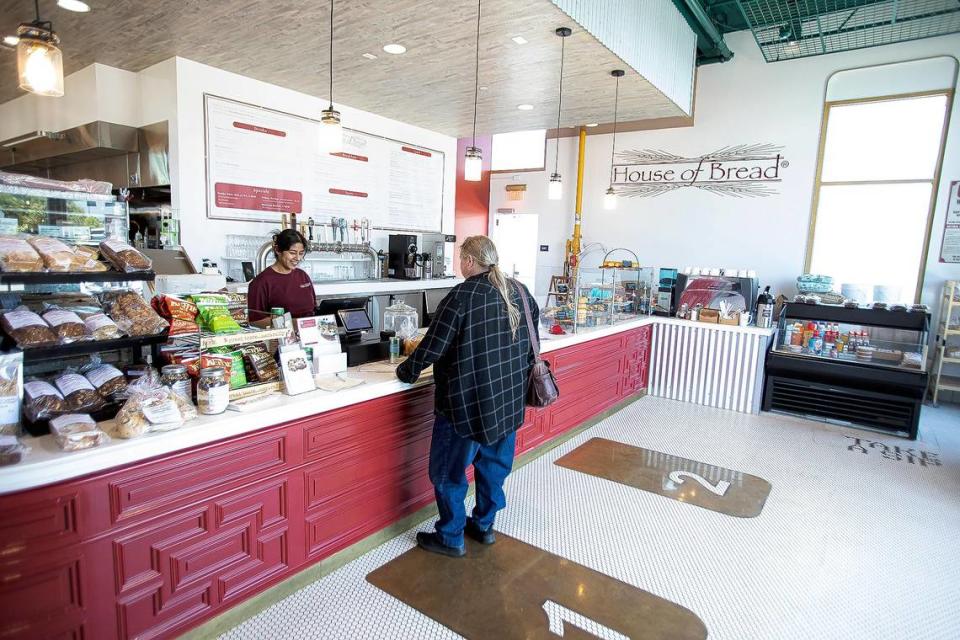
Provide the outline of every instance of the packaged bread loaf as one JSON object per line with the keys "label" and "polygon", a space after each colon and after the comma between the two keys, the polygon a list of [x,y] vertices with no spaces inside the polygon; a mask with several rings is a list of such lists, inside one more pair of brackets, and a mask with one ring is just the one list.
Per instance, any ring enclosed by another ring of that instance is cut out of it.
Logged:
{"label": "packaged bread loaf", "polygon": [[128,390],[128,399],[117,415],[110,434],[123,438],[130,438],[139,436],[149,431],[165,431],[178,428],[188,421],[197,417],[197,412],[190,402],[176,393],[170,388],[162,385],[155,381],[144,378],[131,384]]}
{"label": "packaged bread loaf", "polygon": [[156,335],[163,332],[168,327],[168,323],[155,312],[143,299],[138,293],[128,290],[112,291],[103,294],[102,299],[106,312],[116,323],[120,330],[130,336],[141,336]]}
{"label": "packaged bread loaf", "polygon": [[128,273],[132,272],[149,271],[152,267],[152,261],[139,251],[127,243],[120,240],[112,239],[108,239],[101,242],[99,246],[102,254],[117,270]]}
{"label": "packaged bread loaf", "polygon": [[104,405],[104,401],[90,382],[82,374],[71,372],[66,372],[55,378],[54,384],[63,396],[68,411],[77,412],[90,412],[100,408]]}
{"label": "packaged bread loaf", "polygon": [[0,312],[0,325],[10,338],[14,340],[20,348],[25,348],[57,344],[57,336],[40,316],[23,305],[11,311]]}
{"label": "packaged bread loaf", "polygon": [[62,415],[50,420],[50,430],[58,445],[65,451],[72,451],[95,447],[110,440],[106,433],[99,429],[96,423],[90,415],[74,413]]}
{"label": "packaged bread loaf", "polygon": [[23,455],[29,451],[29,448],[21,444],[16,436],[10,435],[0,435],[0,466],[15,464],[21,461]]}
{"label": "packaged bread loaf", "polygon": [[50,271],[61,272],[70,271],[74,260],[74,253],[72,249],[60,240],[56,238],[45,236],[29,236],[28,241],[40,256],[46,269]]}
{"label": "packaged bread loaf", "polygon": [[23,236],[0,235],[0,271],[11,272],[43,272],[43,262],[40,256]]}
{"label": "packaged bread loaf", "polygon": [[19,351],[8,353],[0,353],[0,435],[17,436],[20,432],[20,403],[22,384],[22,375],[23,353]]}
{"label": "packaged bread loaf", "polygon": [[43,320],[50,326],[57,338],[59,343],[66,344],[82,340],[89,340],[91,335],[82,319],[75,312],[55,307],[51,307],[42,314]]}
{"label": "packaged bread loaf", "polygon": [[109,270],[107,265],[99,261],[99,251],[97,248],[84,245],[78,245],[73,247],[72,262],[70,270],[78,272],[100,272]]}
{"label": "packaged bread loaf", "polygon": [[84,375],[93,386],[101,397],[106,400],[110,400],[127,388],[127,381],[122,371],[109,364],[100,364],[84,370]]}
{"label": "packaged bread loaf", "polygon": [[32,422],[49,418],[67,412],[66,403],[62,394],[51,383],[41,380],[30,380],[24,383],[23,410],[24,415]]}

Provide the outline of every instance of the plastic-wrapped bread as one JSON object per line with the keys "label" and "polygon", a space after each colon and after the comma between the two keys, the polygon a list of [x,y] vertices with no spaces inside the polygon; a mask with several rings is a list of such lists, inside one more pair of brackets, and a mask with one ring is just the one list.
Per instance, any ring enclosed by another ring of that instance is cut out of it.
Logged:
{"label": "plastic-wrapped bread", "polygon": [[107,313],[116,323],[119,328],[129,336],[147,336],[160,334],[169,326],[139,294],[130,290],[106,291],[102,296],[102,300]]}
{"label": "plastic-wrapped bread", "polygon": [[43,262],[40,256],[27,240],[23,237],[8,235],[0,235],[0,271],[11,272],[43,272]]}
{"label": "plastic-wrapped bread", "polygon": [[91,339],[91,335],[82,319],[73,311],[62,309],[58,307],[51,307],[43,313],[42,318],[51,328],[56,335],[60,344],[67,344],[78,341]]}
{"label": "plastic-wrapped bread", "polygon": [[67,406],[62,394],[49,382],[42,380],[31,380],[24,383],[23,408],[24,415],[33,422],[59,415],[67,411]]}
{"label": "plastic-wrapped bread", "polygon": [[152,267],[152,261],[142,253],[130,245],[120,240],[112,239],[108,239],[101,242],[99,246],[102,254],[117,270],[128,273],[133,272],[149,271]]}
{"label": "plastic-wrapped bread", "polygon": [[84,412],[95,411],[104,405],[103,399],[88,379],[78,373],[66,372],[54,379],[54,384],[63,396],[68,411],[80,411]]}
{"label": "plastic-wrapped bread", "polygon": [[56,238],[45,236],[30,236],[27,240],[40,256],[44,265],[49,271],[60,272],[70,271],[74,260],[74,253],[72,249],[60,240]]}
{"label": "plastic-wrapped bread", "polygon": [[69,451],[79,450],[97,446],[111,440],[99,427],[89,414],[66,414],[50,420],[50,430],[62,450]]}
{"label": "plastic-wrapped bread", "polygon": [[100,253],[97,248],[83,245],[77,245],[73,250],[72,262],[70,270],[76,272],[100,272],[108,270],[108,266],[102,262],[99,261]]}
{"label": "plastic-wrapped bread", "polygon": [[41,317],[23,305],[13,310],[4,312],[0,316],[0,325],[7,334],[22,348],[26,348],[45,345],[52,345],[58,342],[56,334]]}

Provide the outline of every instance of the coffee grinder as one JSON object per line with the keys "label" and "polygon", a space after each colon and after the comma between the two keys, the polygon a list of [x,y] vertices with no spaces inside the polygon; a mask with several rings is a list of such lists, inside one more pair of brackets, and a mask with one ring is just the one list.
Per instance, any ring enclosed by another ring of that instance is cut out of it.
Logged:
{"label": "coffee grinder", "polygon": [[388,245],[388,262],[389,276],[397,279],[414,280],[419,279],[418,268],[418,244],[416,235],[400,234],[390,234]]}

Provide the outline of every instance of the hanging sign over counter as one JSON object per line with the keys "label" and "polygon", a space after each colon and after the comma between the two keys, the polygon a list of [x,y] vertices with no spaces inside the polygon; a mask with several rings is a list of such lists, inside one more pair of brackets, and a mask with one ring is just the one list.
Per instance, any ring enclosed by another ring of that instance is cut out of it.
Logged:
{"label": "hanging sign over counter", "polygon": [[316,222],[327,221],[332,216],[354,219],[369,218],[374,228],[409,231],[441,231],[445,153],[345,128],[343,150],[338,153],[321,153],[318,148],[318,121],[205,94],[207,177],[207,215],[211,218],[269,222],[279,222],[283,214],[296,214],[301,223],[312,217]]}
{"label": "hanging sign over counter", "polygon": [[782,147],[770,144],[755,144],[727,147],[696,157],[685,157],[655,149],[629,150],[618,152],[612,170],[611,182],[616,194],[631,197],[651,197],[684,188],[697,188],[717,195],[737,197],[762,197],[778,194],[783,172],[790,164],[782,155]]}
{"label": "hanging sign over counter", "polygon": [[940,257],[940,263],[960,263],[960,181],[952,181],[950,185]]}

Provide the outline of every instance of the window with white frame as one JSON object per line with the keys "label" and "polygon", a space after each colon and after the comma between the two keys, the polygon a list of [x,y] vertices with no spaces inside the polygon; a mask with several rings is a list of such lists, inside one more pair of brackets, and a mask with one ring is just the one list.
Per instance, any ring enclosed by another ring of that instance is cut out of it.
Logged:
{"label": "window with white frame", "polygon": [[880,285],[892,301],[917,301],[926,258],[929,227],[936,196],[935,191],[953,92],[944,90],[877,98],[854,99],[826,103],[817,180],[815,186],[811,234],[807,268],[809,272],[832,275],[836,283],[860,285],[867,291]]}
{"label": "window with white frame", "polygon": [[545,165],[546,130],[531,130],[492,135],[492,142],[491,171],[543,170]]}

